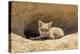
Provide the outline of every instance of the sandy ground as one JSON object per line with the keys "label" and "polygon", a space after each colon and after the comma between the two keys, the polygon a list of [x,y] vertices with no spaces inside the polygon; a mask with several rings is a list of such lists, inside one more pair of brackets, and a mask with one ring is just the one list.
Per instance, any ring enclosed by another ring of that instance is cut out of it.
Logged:
{"label": "sandy ground", "polygon": [[51,40],[39,41],[35,41],[27,39],[24,38],[16,34],[12,33],[11,34],[11,52],[15,53],[19,52],[17,53],[26,52],[33,52],[44,51],[48,51],[61,50],[73,49],[77,49],[78,47],[78,38],[77,35],[78,37],[77,33],[72,33],[74,34],[67,35],[64,37],[60,39],[55,40]]}

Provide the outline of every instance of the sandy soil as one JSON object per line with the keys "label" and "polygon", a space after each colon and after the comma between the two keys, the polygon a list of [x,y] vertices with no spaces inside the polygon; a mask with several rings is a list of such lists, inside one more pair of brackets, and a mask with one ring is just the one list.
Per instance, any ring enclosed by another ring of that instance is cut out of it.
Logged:
{"label": "sandy soil", "polygon": [[23,52],[33,52],[37,51],[35,52],[40,51],[48,51],[61,50],[73,49],[77,49],[78,48],[78,44],[77,41],[78,43],[77,39],[78,41],[77,37],[77,33],[72,33],[74,34],[67,35],[64,37],[60,39],[55,40],[51,40],[39,41],[35,41],[27,39],[24,38],[19,35],[12,33],[11,34],[11,52],[15,53],[20,52],[18,53]]}

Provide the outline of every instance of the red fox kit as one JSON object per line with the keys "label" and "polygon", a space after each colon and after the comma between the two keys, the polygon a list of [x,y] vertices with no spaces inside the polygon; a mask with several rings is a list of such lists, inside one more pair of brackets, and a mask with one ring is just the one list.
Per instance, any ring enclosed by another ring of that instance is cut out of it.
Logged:
{"label": "red fox kit", "polygon": [[63,36],[64,36],[64,32],[61,28],[57,27],[52,27],[52,22],[46,23],[43,22],[39,20],[38,22],[39,28],[38,29],[41,37],[46,37],[46,36],[51,39],[57,39]]}

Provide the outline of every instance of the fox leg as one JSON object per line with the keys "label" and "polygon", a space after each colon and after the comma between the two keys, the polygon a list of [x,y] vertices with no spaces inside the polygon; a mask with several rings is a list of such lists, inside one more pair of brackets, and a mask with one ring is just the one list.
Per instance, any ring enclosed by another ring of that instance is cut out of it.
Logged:
{"label": "fox leg", "polygon": [[51,39],[55,39],[55,37],[52,33],[49,38]]}

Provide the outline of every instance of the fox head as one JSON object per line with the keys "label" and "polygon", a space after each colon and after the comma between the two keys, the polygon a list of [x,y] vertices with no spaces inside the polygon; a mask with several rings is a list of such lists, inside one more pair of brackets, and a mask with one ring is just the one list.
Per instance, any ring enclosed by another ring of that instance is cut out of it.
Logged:
{"label": "fox head", "polygon": [[45,23],[39,20],[38,24],[39,26],[39,30],[42,34],[46,35],[44,34],[48,34],[49,30],[50,30],[52,25],[52,21],[47,23]]}

